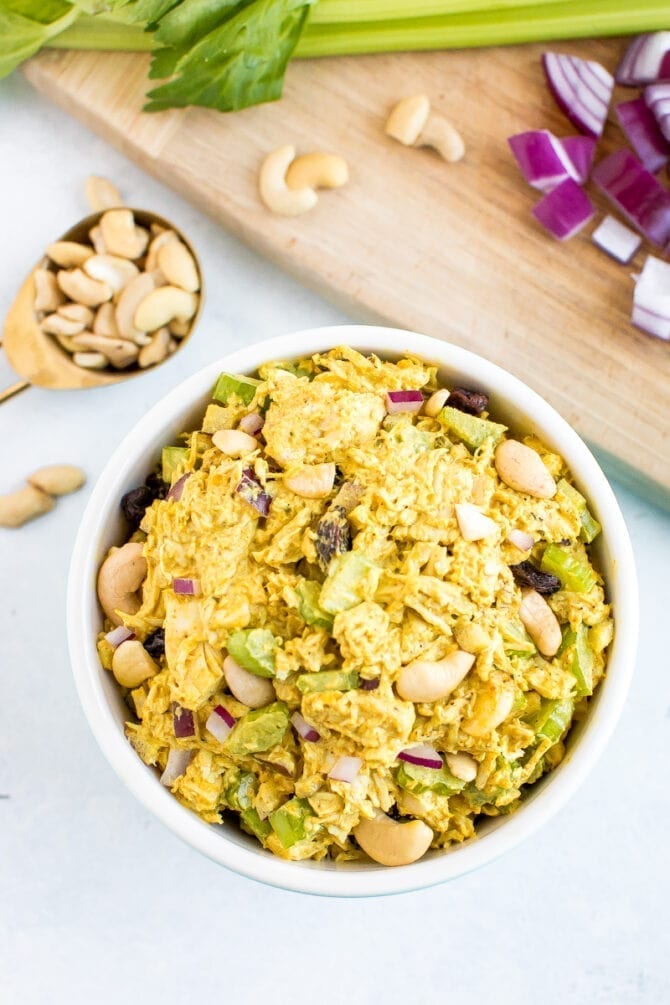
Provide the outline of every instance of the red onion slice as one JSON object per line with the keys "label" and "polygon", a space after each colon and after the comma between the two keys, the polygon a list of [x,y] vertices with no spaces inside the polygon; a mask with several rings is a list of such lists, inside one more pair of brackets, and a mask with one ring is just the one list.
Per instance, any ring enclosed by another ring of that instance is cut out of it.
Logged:
{"label": "red onion slice", "polygon": [[169,490],[166,496],[166,499],[172,499],[176,501],[180,501],[185,484],[190,476],[190,471],[180,477]]}
{"label": "red onion slice", "polygon": [[558,240],[565,241],[577,234],[594,216],[595,210],[589,198],[574,180],[567,179],[540,200],[532,211],[538,222]]}
{"label": "red onion slice", "polygon": [[440,754],[432,747],[425,744],[421,744],[402,750],[397,756],[398,759],[414,765],[420,766],[433,769],[440,769],[443,765],[443,760]]}
{"label": "red onion slice", "polygon": [[173,578],[173,589],[175,594],[189,596],[197,596],[201,594],[200,582],[198,579],[188,578]]}
{"label": "red onion slice", "polygon": [[660,83],[647,86],[644,92],[644,102],[653,117],[662,138],[661,142],[665,142],[666,154],[668,150],[667,144],[670,140],[670,83]]}
{"label": "red onion slice", "polygon": [[223,706],[217,705],[210,714],[206,722],[205,727],[218,741],[223,743],[235,725],[236,720]]}
{"label": "red onion slice", "polygon": [[583,184],[587,181],[590,174],[597,144],[596,140],[590,136],[574,135],[561,138],[560,142],[567,157],[571,163],[574,173],[573,177],[579,184]]}
{"label": "red onion slice", "polygon": [[640,246],[642,239],[639,235],[608,214],[592,234],[592,239],[595,244],[616,260],[622,263],[626,263],[630,261]]}
{"label": "red onion slice", "polygon": [[117,627],[105,635],[105,639],[112,647],[116,649],[124,642],[136,637],[133,632],[125,626],[122,625]]}
{"label": "red onion slice", "polygon": [[328,774],[329,779],[350,783],[353,782],[358,775],[363,762],[361,758],[350,756],[344,756],[339,758]]}
{"label": "red onion slice", "polygon": [[583,132],[598,139],[603,131],[615,79],[600,64],[593,61],[586,61],[572,56],[550,52],[543,54],[542,61],[548,84],[557,103],[566,116]]}
{"label": "red onion slice", "polygon": [[615,110],[622,129],[636,153],[646,169],[653,173],[659,171],[667,162],[670,155],[670,149],[655,117],[643,98],[636,99],[617,105]]}
{"label": "red onion slice", "polygon": [[670,239],[670,194],[630,151],[623,149],[615,152],[597,164],[592,174],[595,183],[628,220],[655,245],[664,247]]}
{"label": "red onion slice", "polygon": [[630,44],[623,57],[616,72],[616,82],[625,86],[637,86],[664,80],[670,80],[670,31],[660,31],[639,36]]}
{"label": "red onion slice", "polygon": [[510,531],[506,539],[522,551],[530,551],[535,543],[533,536],[517,528],[510,530]]}
{"label": "red onion slice", "polygon": [[635,286],[632,319],[634,325],[649,334],[665,340],[670,340],[670,264],[648,255]]}
{"label": "red onion slice", "polygon": [[249,468],[243,471],[242,478],[235,491],[262,516],[268,516],[272,498],[269,494],[265,492],[253,469]]}
{"label": "red onion slice", "polygon": [[239,423],[239,429],[250,435],[255,435],[263,428],[264,422],[264,418],[256,411],[242,417]]}
{"label": "red onion slice", "polygon": [[177,703],[173,703],[172,707],[173,717],[173,724],[174,734],[177,739],[187,739],[195,736],[196,732],[195,719],[194,714],[191,710],[184,708]]}
{"label": "red onion slice", "polygon": [[530,185],[543,192],[549,192],[568,177],[580,183],[587,180],[597,142],[592,137],[577,136],[560,139],[547,130],[532,130],[508,138],[509,145],[523,175]]}
{"label": "red onion slice", "polygon": [[423,395],[420,390],[400,390],[398,391],[387,391],[385,396],[386,400],[386,406],[388,414],[394,414],[403,412],[416,413],[420,411],[424,402]]}
{"label": "red onion slice", "polygon": [[290,720],[299,735],[306,741],[311,742],[315,742],[320,739],[320,735],[317,730],[306,721],[300,713],[296,711],[291,715]]}
{"label": "red onion slice", "polygon": [[187,769],[194,753],[193,751],[174,747],[170,749],[165,769],[160,778],[161,784],[167,787],[171,787],[177,779],[183,775]]}

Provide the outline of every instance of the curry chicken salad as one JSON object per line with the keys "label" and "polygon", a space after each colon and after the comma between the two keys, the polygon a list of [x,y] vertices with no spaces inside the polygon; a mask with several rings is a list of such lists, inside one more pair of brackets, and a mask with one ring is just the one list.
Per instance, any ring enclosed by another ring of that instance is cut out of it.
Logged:
{"label": "curry chicken salad", "polygon": [[277,361],[260,367],[257,378],[221,373],[199,429],[164,447],[161,468],[121,500],[131,530],[128,542],[108,553],[99,571],[98,594],[107,620],[97,643],[103,666],[114,674],[131,710],[126,736],[143,762],[156,768],[176,799],[211,824],[230,818],[272,852],[285,859],[372,859],[384,865],[406,865],[426,853],[473,837],[479,817],[512,813],[535,781],[561,763],[565,737],[603,676],[614,623],[589,547],[601,530],[561,458],[533,436],[518,437],[488,413],[487,395],[476,389],[439,386],[436,368],[410,356],[391,363],[341,347],[297,362]]}

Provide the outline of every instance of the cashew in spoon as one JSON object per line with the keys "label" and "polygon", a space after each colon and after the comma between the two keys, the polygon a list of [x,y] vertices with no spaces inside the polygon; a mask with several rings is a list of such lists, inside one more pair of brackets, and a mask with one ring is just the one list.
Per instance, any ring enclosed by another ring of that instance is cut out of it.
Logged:
{"label": "cashew in spoon", "polygon": [[143,545],[138,542],[129,542],[119,548],[112,548],[100,569],[97,584],[98,598],[105,613],[114,625],[123,624],[118,612],[135,615],[141,604],[138,592],[147,574],[147,564],[143,554]]}

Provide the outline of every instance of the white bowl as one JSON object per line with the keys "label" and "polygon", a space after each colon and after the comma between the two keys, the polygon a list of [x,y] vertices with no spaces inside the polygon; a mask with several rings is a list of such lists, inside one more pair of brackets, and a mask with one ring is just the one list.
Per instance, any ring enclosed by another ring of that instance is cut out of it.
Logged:
{"label": "white bowl", "polygon": [[[623,708],[634,666],[638,626],[638,607],[636,574],[630,539],[614,494],[593,456],[572,428],[540,397],[519,380],[485,359],[445,342],[414,333],[380,327],[349,325],[302,331],[252,345],[213,363],[183,382],[150,410],[120,445],[98,480],[84,515],[73,554],[69,580],[67,621],[71,659],[78,692],[92,731],[109,762],[134,795],[168,827],[190,845],[234,871],[273,886],[321,895],[342,896],[381,895],[419,889],[448,880],[484,865],[509,850],[549,820],[573,794],[602,753]],[[489,818],[478,828],[478,837],[448,851],[432,852],[414,865],[389,869],[370,863],[337,864],[281,861],[233,825],[210,826],[186,809],[159,783],[157,771],[144,765],[123,735],[127,711],[111,675],[100,667],[95,642],[102,621],[95,594],[96,569],[109,547],[123,539],[124,527],[119,511],[120,496],[142,482],[165,444],[173,441],[176,433],[197,426],[217,375],[222,370],[251,373],[263,362],[273,359],[302,357],[341,344],[394,359],[408,352],[439,365],[442,380],[488,391],[493,418],[505,421],[518,434],[532,431],[564,457],[603,530],[596,549],[614,610],[616,633],[610,652],[606,679],[598,689],[585,722],[570,733],[569,752],[560,766],[536,784],[518,811],[508,817]]]}

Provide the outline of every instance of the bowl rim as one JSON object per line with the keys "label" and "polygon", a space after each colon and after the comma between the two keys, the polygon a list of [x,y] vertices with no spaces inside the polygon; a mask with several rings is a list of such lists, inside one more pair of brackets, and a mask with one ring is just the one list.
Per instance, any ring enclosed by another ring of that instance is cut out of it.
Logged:
{"label": "bowl rim", "polygon": [[[348,324],[304,329],[244,346],[203,367],[168,392],[135,425],[108,460],[95,485],[82,518],[71,559],[67,596],[67,627],[71,665],[79,698],[93,735],[112,768],[139,801],[176,835],[216,862],[248,878],[282,889],[325,896],[360,897],[408,892],[433,886],[473,871],[506,853],[546,823],[575,793],[602,754],[622,712],[635,665],[638,628],[638,591],[633,549],[619,505],[606,478],[586,444],[556,410],[519,379],[488,360],[461,347],[415,332],[373,325]],[[373,866],[362,869],[286,861],[238,844],[182,806],[141,761],[120,731],[103,689],[93,630],[87,631],[86,605],[95,589],[97,558],[93,543],[103,531],[105,512],[127,473],[144,451],[151,436],[182,408],[195,405],[222,369],[248,373],[267,360],[293,357],[326,350],[344,343],[362,351],[393,354],[412,353],[443,368],[465,371],[503,401],[513,402],[546,436],[546,426],[552,427],[551,439],[562,441],[559,449],[573,471],[578,468],[605,529],[612,556],[611,590],[618,595],[615,642],[608,663],[607,677],[599,690],[597,710],[559,771],[549,776],[545,787],[493,831],[444,853],[395,869]]]}

